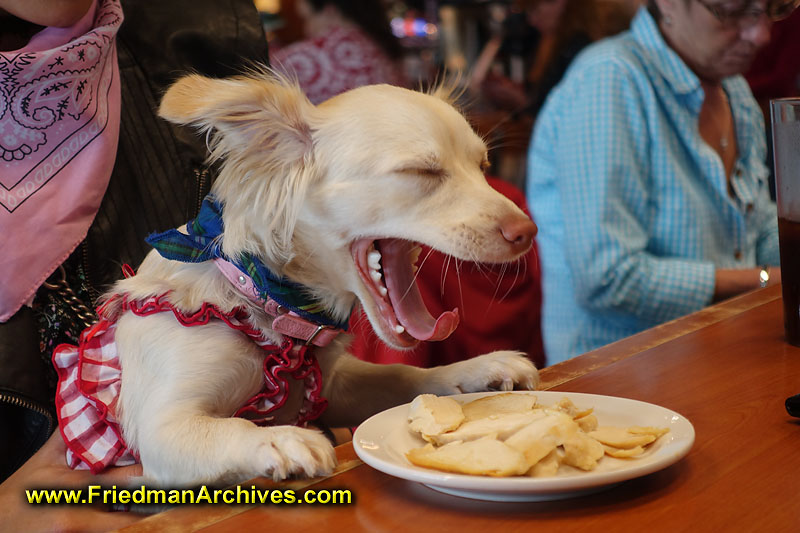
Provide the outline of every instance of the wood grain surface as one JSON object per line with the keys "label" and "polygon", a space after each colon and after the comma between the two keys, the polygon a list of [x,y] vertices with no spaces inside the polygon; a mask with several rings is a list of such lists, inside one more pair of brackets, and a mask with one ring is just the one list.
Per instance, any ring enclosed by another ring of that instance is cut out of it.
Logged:
{"label": "wood grain surface", "polygon": [[231,507],[227,506],[183,507],[148,517],[124,531],[405,531],[481,531],[648,532],[717,531],[800,532],[800,419],[789,418],[783,404],[788,396],[800,393],[800,349],[784,343],[780,286],[758,290],[541,371],[543,384],[546,389],[629,397],[676,410],[690,420],[696,429],[695,445],[684,459],[661,471],[623,483],[591,495],[550,502],[526,503],[497,503],[471,500],[442,494],[419,484],[394,478],[359,462],[350,443],[336,448],[343,467],[326,479],[300,482],[313,489],[350,489],[355,502],[341,506],[304,505]]}

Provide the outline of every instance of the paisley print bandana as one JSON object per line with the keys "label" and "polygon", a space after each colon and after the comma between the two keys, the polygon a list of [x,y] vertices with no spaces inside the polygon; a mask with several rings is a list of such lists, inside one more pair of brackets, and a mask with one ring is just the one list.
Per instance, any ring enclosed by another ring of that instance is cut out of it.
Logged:
{"label": "paisley print bandana", "polygon": [[46,28],[34,36],[24,49],[0,53],[0,251],[0,322],[5,322],[23,305],[30,302],[38,288],[84,239],[97,211],[108,184],[115,159],[119,131],[120,93],[115,37],[123,18],[119,0],[95,0],[86,15],[71,28]]}

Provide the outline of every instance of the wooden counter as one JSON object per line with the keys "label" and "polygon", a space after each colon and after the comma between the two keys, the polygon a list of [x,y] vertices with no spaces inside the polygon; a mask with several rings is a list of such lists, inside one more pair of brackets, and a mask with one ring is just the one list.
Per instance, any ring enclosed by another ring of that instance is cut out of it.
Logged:
{"label": "wooden counter", "polygon": [[358,461],[350,443],[336,448],[341,467],[327,479],[291,483],[314,489],[350,489],[355,503],[339,506],[211,506],[178,508],[146,518],[124,531],[335,531],[511,531],[606,532],[800,531],[800,419],[789,418],[783,405],[786,397],[800,393],[800,349],[784,343],[779,285],[747,294],[543,370],[541,388],[627,397],[668,407],[691,420],[696,430],[695,444],[685,459],[663,470],[592,495],[550,502],[530,503],[492,503],[444,495],[419,484],[390,477]]}

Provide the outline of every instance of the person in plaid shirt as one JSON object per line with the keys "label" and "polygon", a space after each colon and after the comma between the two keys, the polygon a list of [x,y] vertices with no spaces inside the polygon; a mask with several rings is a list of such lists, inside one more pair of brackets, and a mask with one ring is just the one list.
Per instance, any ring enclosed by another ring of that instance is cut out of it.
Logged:
{"label": "person in plaid shirt", "polygon": [[717,0],[651,0],[649,6],[640,8],[628,32],[590,46],[576,59],[562,82],[551,95],[538,119],[529,153],[527,184],[528,203],[540,229],[537,237],[541,256],[543,295],[543,333],[548,363],[557,363],[723,299],[780,280],[776,211],[768,190],[763,117],[742,75],[758,49],[768,41],[771,21],[787,15],[797,4],[796,0],[755,0],[731,5]]}

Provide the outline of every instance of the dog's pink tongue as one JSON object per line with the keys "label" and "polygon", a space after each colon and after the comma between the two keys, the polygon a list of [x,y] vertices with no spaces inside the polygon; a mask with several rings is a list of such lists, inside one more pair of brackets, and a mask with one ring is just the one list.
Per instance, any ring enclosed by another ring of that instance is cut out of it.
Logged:
{"label": "dog's pink tongue", "polygon": [[445,339],[455,330],[459,322],[458,308],[443,313],[435,320],[425,306],[412,272],[410,254],[414,244],[410,242],[397,239],[383,239],[379,241],[385,283],[391,303],[398,321],[405,329],[408,334],[419,340],[432,340],[436,341]]}

